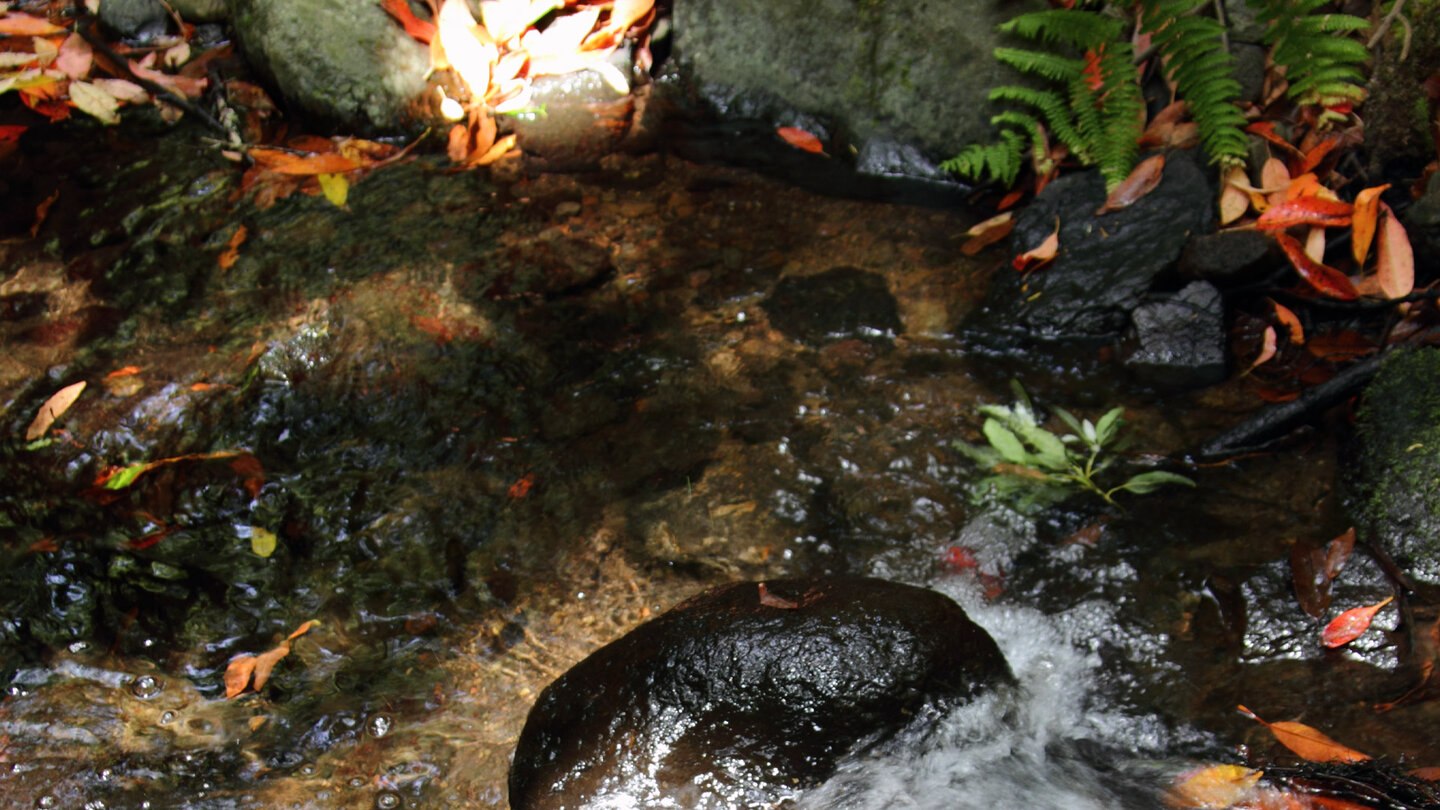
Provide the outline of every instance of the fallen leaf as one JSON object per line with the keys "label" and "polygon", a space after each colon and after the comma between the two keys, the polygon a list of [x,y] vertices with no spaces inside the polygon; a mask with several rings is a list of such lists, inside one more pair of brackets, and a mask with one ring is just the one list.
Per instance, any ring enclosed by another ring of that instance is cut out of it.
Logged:
{"label": "fallen leaf", "polygon": [[133,365],[129,365],[108,373],[104,379],[111,379],[135,375],[142,371],[141,367]]}
{"label": "fallen leaf", "polygon": [[1302,723],[1286,721],[1271,723],[1264,720],[1241,704],[1237,708],[1243,713],[1267,727],[1281,744],[1302,758],[1314,762],[1336,762],[1353,763],[1367,761],[1371,759],[1368,755],[1351,749],[1336,742],[1317,730]]}
{"label": "fallen leaf", "polygon": [[70,408],[83,391],[87,384],[84,380],[62,388],[50,397],[42,405],[26,431],[26,441],[33,441],[43,436],[53,423],[57,419]]}
{"label": "fallen leaf", "polygon": [[48,196],[36,206],[36,216],[29,232],[32,239],[36,237],[40,229],[47,217],[51,206],[57,201],[61,191],[57,189]]}
{"label": "fallen leaf", "polygon": [[226,699],[233,698],[243,693],[248,686],[256,666],[256,656],[249,653],[242,653],[231,658],[227,665],[223,678]]}
{"label": "fallen leaf", "polygon": [[221,451],[212,453],[190,454],[167,458],[151,462],[141,462],[124,467],[108,469],[97,476],[91,485],[110,490],[124,489],[145,473],[157,468],[185,461],[196,461],[232,458],[241,455],[241,451]]}
{"label": "fallen leaf", "polygon": [[509,488],[507,493],[509,498],[516,500],[523,498],[528,494],[536,481],[536,477],[534,473],[527,473],[514,482]]}
{"label": "fallen leaf", "polygon": [[615,0],[610,12],[610,16],[606,27],[617,34],[622,34],[648,14],[654,5],[654,0]]}
{"label": "fallen leaf", "polygon": [[180,75],[167,74],[131,60],[128,65],[135,76],[154,82],[170,90],[188,98],[196,99],[203,95],[208,84],[208,79],[202,77],[196,78]]}
{"label": "fallen leaf", "polygon": [[250,526],[250,533],[251,549],[258,557],[267,558],[273,554],[277,546],[277,539],[274,533],[262,527]]}
{"label": "fallen leaf", "polygon": [[1303,326],[1294,312],[1287,307],[1271,300],[1272,306],[1277,320],[1287,329],[1290,343],[1297,345],[1303,345],[1305,341]]}
{"label": "fallen leaf", "polygon": [[1248,797],[1264,772],[1237,765],[1224,764],[1212,766],[1182,774],[1180,780],[1170,792],[1171,806],[1190,808],[1204,808],[1208,810],[1221,810],[1238,804]]}
{"label": "fallen leaf", "polygon": [[805,130],[794,127],[779,127],[775,133],[793,147],[812,153],[824,156],[828,156],[824,149],[822,142],[814,135]]}
{"label": "fallen leaf", "polygon": [[1304,249],[1306,256],[1318,263],[1323,263],[1326,242],[1325,228],[1313,225],[1308,231]]}
{"label": "fallen leaf", "polygon": [[1357,194],[1354,204],[1354,212],[1352,216],[1352,254],[1358,266],[1363,266],[1375,232],[1379,210],[1380,195],[1390,187],[1390,183],[1379,186],[1367,188]]}
{"label": "fallen leaf", "polygon": [[191,49],[188,42],[182,41],[165,50],[162,56],[162,64],[168,68],[175,69],[185,64],[191,58]]}
{"label": "fallen leaf", "polygon": [[71,81],[69,87],[70,102],[77,108],[106,124],[117,124],[119,120],[118,112],[119,100],[94,84],[83,81]]}
{"label": "fallen leaf", "polygon": [[1335,269],[1313,261],[1305,253],[1299,242],[1287,234],[1277,232],[1274,236],[1284,252],[1301,277],[1315,290],[1328,297],[1340,300],[1354,300],[1360,296],[1350,279]]}
{"label": "fallen leaf", "polygon": [[226,699],[233,698],[243,693],[252,683],[255,691],[261,689],[272,673],[275,665],[291,651],[290,641],[307,632],[319,623],[314,620],[309,620],[302,624],[277,646],[262,654],[243,653],[233,657],[228,664],[223,677]]}
{"label": "fallen leaf", "polygon": [[488,165],[497,161],[510,152],[514,147],[518,137],[513,133],[497,141],[487,150],[477,158],[473,160],[473,165],[480,166]]}
{"label": "fallen leaf", "polygon": [[1394,599],[1391,596],[1376,604],[1354,608],[1344,611],[1326,625],[1322,633],[1322,639],[1325,646],[1333,648],[1345,645],[1362,635],[1369,627],[1378,611]]}
{"label": "fallen leaf", "polygon": [[1261,350],[1257,356],[1244,370],[1240,375],[1243,376],[1270,359],[1275,355],[1277,347],[1277,339],[1275,330],[1273,326],[1267,326],[1263,334]]}
{"label": "fallen leaf", "polygon": [[406,34],[419,41],[428,44],[435,37],[436,27],[432,22],[421,20],[414,15],[406,0],[382,0],[381,5],[382,9],[401,24]]}
{"label": "fallen leaf", "polygon": [[0,17],[0,34],[6,34],[14,36],[44,36],[64,32],[64,28],[52,24],[45,19],[24,14],[18,13],[7,13],[4,17]]}
{"label": "fallen leaf", "polygon": [[1009,192],[1003,196],[996,206],[997,210],[1003,211],[1015,205],[1024,195],[1024,191],[1016,189]]}
{"label": "fallen leaf", "polygon": [[555,18],[543,31],[532,29],[525,31],[521,38],[521,48],[529,53],[533,59],[541,59],[549,57],[576,54],[581,51],[581,44],[594,27],[602,10],[599,6],[592,6],[577,12]]}
{"label": "fallen leaf", "polygon": [[1012,261],[1012,265],[1017,271],[1024,272],[1037,268],[1053,259],[1058,253],[1060,222],[1056,216],[1055,227],[1053,232],[1037,246],[1015,257]]}
{"label": "fallen leaf", "polygon": [[[446,61],[474,98],[483,98],[489,86],[491,65],[498,57],[498,50],[493,43],[481,41],[476,35],[476,23],[466,0],[443,0],[436,17],[437,39]],[[491,24],[488,13],[485,21],[490,33],[499,41],[505,41],[509,36],[502,37]],[[497,3],[481,3],[482,15],[490,7]]]}
{"label": "fallen leaf", "polygon": [[1165,158],[1163,154],[1157,154],[1146,159],[1137,165],[1126,178],[1108,194],[1105,203],[1094,212],[1096,216],[1126,208],[1142,198],[1156,187],[1162,179]]}
{"label": "fallen leaf", "polygon": [[349,183],[344,174],[322,173],[316,176],[325,198],[338,208],[345,209],[348,193]]}
{"label": "fallen leaf", "polygon": [[1013,212],[1004,212],[988,219],[970,228],[965,235],[971,237],[962,245],[961,250],[965,255],[974,255],[987,246],[1005,237],[1013,230],[1014,224]]}
{"label": "fallen leaf", "polygon": [[1324,573],[1324,554],[1306,539],[1299,539],[1292,544],[1289,560],[1292,574],[1292,583],[1298,602],[1307,615],[1319,619],[1323,616],[1331,601],[1331,578]]}
{"label": "fallen leaf", "polygon": [[276,647],[254,657],[255,661],[253,669],[253,689],[258,692],[268,680],[276,664],[282,659],[288,655],[291,650],[291,646],[287,640]]}
{"label": "fallen leaf", "polygon": [[1299,164],[1300,173],[1311,172],[1341,143],[1341,138],[1332,136],[1323,140],[1304,155]]}
{"label": "fallen leaf", "polygon": [[1355,544],[1357,536],[1355,528],[1351,527],[1345,532],[1330,541],[1327,548],[1324,563],[1324,573],[1330,579],[1335,579],[1341,572]]}
{"label": "fallen leaf", "polygon": [[1267,159],[1261,170],[1261,186],[1268,189],[1278,189],[1273,193],[1278,193],[1289,185],[1291,177],[1288,169],[1283,161],[1273,157]]}
{"label": "fallen leaf", "polygon": [[253,147],[248,150],[249,156],[265,169],[280,174],[297,176],[342,173],[354,170],[359,167],[354,161],[337,153],[331,152],[320,154],[298,155],[287,151],[265,148]]}
{"label": "fallen leaf", "polygon": [[57,54],[54,67],[63,72],[72,79],[82,79],[89,75],[93,65],[93,51],[88,42],[78,33],[72,33],[63,42]]}
{"label": "fallen leaf", "polygon": [[1302,158],[1301,153],[1285,138],[1274,132],[1274,123],[1269,121],[1251,123],[1245,128],[1246,132],[1257,135],[1286,152],[1297,158]]}
{"label": "fallen leaf", "polygon": [[1274,204],[1260,216],[1255,225],[1260,229],[1281,229],[1296,225],[1316,225],[1328,227],[1341,227],[1350,225],[1353,211],[1353,205],[1340,201],[1335,201],[1313,196],[1307,196],[1282,201]]}
{"label": "fallen leaf", "polygon": [[149,92],[139,85],[124,79],[98,78],[91,83],[122,102],[131,103],[140,103],[149,100]]}
{"label": "fallen leaf", "polygon": [[1404,227],[1388,205],[1380,203],[1383,213],[1383,222],[1378,233],[1376,276],[1381,292],[1388,298],[1399,298],[1409,294],[1414,287],[1414,254]]}
{"label": "fallen leaf", "polygon": [[1219,203],[1221,226],[1226,225],[1238,219],[1246,213],[1250,206],[1250,199],[1244,187],[1236,184],[1236,180],[1244,181],[1245,177],[1245,171],[1243,167],[1234,167],[1227,171],[1220,194]]}
{"label": "fallen leaf", "polygon": [[217,263],[221,269],[229,269],[238,261],[239,249],[247,237],[248,233],[247,227],[242,224],[236,230],[226,243],[226,248],[217,258]]}
{"label": "fallen leaf", "polygon": [[769,592],[764,582],[758,584],[759,603],[763,605],[779,609],[797,609],[801,606],[797,603],[780,597]]}

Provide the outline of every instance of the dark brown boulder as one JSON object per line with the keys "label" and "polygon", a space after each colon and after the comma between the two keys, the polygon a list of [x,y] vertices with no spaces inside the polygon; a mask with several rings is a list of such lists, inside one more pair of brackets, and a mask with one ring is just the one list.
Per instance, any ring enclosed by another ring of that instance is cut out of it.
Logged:
{"label": "dark brown boulder", "polygon": [[509,777],[510,805],[515,810],[624,806],[765,807],[827,777],[841,755],[886,738],[932,707],[942,709],[1014,679],[996,643],[949,598],[930,590],[876,579],[811,578],[725,585],[700,594],[590,655],[545,689],[533,707],[517,746]]}

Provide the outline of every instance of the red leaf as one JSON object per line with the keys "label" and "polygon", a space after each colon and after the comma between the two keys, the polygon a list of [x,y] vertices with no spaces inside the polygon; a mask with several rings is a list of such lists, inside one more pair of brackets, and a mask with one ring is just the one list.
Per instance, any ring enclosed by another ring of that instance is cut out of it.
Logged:
{"label": "red leaf", "polygon": [[1013,190],[1003,196],[997,205],[997,210],[1003,211],[1011,207],[1023,197],[1024,192],[1020,190]]}
{"label": "red leaf", "polygon": [[536,479],[535,473],[527,473],[511,485],[508,491],[508,496],[512,499],[517,500],[525,497],[531,489]]}
{"label": "red leaf", "polygon": [[776,130],[777,134],[790,145],[805,151],[828,157],[820,140],[814,135],[802,129],[791,127],[781,127]]}
{"label": "red leaf", "polygon": [[1376,613],[1395,598],[1391,596],[1376,604],[1349,609],[1341,613],[1323,629],[1322,638],[1325,646],[1333,648],[1345,645],[1362,635],[1369,627]]}
{"label": "red leaf", "polygon": [[1285,151],[1290,153],[1297,157],[1301,157],[1301,153],[1285,139],[1274,132],[1274,122],[1255,122],[1246,127],[1246,133],[1256,134]]}
{"label": "red leaf", "polygon": [[1256,222],[1256,227],[1260,229],[1281,229],[1300,224],[1341,227],[1350,225],[1353,211],[1351,204],[1315,196],[1305,196],[1283,201],[1274,205],[1262,214]]}
{"label": "red leaf", "polygon": [[763,605],[780,609],[797,609],[801,606],[797,603],[770,593],[763,582],[758,584],[759,603]]}
{"label": "red leaf", "polygon": [[971,550],[962,547],[952,546],[947,551],[943,559],[944,566],[952,573],[958,573],[965,570],[978,568],[978,562]]}
{"label": "red leaf", "polygon": [[1157,154],[1148,158],[1137,165],[1127,177],[1108,195],[1104,204],[1094,212],[1097,215],[1124,209],[1152,191],[1159,183],[1162,177],[1165,160],[1164,154]]}
{"label": "red leaf", "polygon": [[1314,261],[1305,254],[1303,247],[1297,240],[1284,233],[1275,233],[1275,238],[1301,277],[1317,291],[1326,296],[1341,300],[1354,300],[1360,296],[1350,279],[1339,271]]}
{"label": "red leaf", "polygon": [[427,44],[435,37],[436,27],[432,22],[424,21],[415,17],[406,0],[382,0],[381,5],[383,10],[399,22],[410,37]]}

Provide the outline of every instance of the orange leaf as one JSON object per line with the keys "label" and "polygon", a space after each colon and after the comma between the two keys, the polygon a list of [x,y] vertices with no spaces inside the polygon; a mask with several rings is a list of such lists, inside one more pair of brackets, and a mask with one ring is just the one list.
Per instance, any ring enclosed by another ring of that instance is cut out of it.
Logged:
{"label": "orange leaf", "polygon": [[272,649],[255,657],[255,663],[253,669],[253,688],[258,692],[267,681],[275,665],[290,652],[290,644],[286,641]]}
{"label": "orange leaf", "polygon": [[1003,211],[1011,207],[1023,197],[1024,192],[1020,190],[1013,190],[1003,196],[997,205],[997,210]]}
{"label": "orange leaf", "polygon": [[26,441],[33,441],[42,437],[56,419],[69,409],[86,387],[86,382],[81,381],[62,388],[50,397],[41,407],[27,429],[26,434]]}
{"label": "orange leaf", "polygon": [[43,18],[17,13],[10,13],[0,18],[0,34],[6,34],[14,36],[43,36],[63,32],[64,28],[52,24]]}
{"label": "orange leaf", "polygon": [[1311,260],[1297,240],[1285,233],[1275,233],[1275,238],[1298,273],[1310,286],[1325,296],[1341,300],[1354,300],[1360,296],[1350,279],[1335,269]]}
{"label": "orange leaf", "polygon": [[513,500],[517,500],[525,497],[529,492],[535,483],[536,477],[534,473],[526,473],[509,487],[507,494]]}
{"label": "orange leaf", "polygon": [[1170,793],[1172,807],[1229,808],[1248,798],[1263,772],[1236,765],[1216,765],[1183,774]]}
{"label": "orange leaf", "polygon": [[104,379],[111,379],[129,376],[139,373],[142,369],[138,366],[130,365],[111,372],[106,375]]}
{"label": "orange leaf", "polygon": [[309,632],[311,629],[320,623],[316,620],[308,620],[303,623],[287,637],[287,641],[294,639]]}
{"label": "orange leaf", "polygon": [[382,0],[381,5],[382,9],[401,24],[407,35],[423,43],[430,43],[434,37],[436,29],[433,23],[418,19],[411,10],[406,0]]}
{"label": "orange leaf", "polygon": [[1304,173],[1314,170],[1341,141],[1340,137],[1328,137],[1305,154],[1299,165],[1299,172]]}
{"label": "orange leaf", "polygon": [[227,665],[223,678],[226,698],[233,698],[244,692],[248,685],[256,667],[256,656],[249,653],[243,653],[232,658]]}
{"label": "orange leaf", "polygon": [[622,34],[638,21],[650,12],[654,5],[654,0],[615,0],[611,10],[607,28],[618,34]]}
{"label": "orange leaf", "polygon": [[1322,639],[1325,646],[1333,648],[1345,645],[1362,635],[1369,627],[1377,612],[1394,599],[1392,595],[1377,604],[1354,608],[1344,611],[1326,625],[1322,633]]}
{"label": "orange leaf", "polygon": [[473,161],[473,165],[482,166],[496,162],[510,152],[515,146],[517,136],[513,133],[500,139]]}
{"label": "orange leaf", "polygon": [[775,133],[792,146],[805,151],[824,156],[829,156],[825,153],[823,145],[817,137],[805,130],[793,127],[779,127]]}
{"label": "orange leaf", "polygon": [[1060,219],[1056,216],[1055,230],[1038,246],[1015,257],[1012,261],[1012,265],[1017,271],[1024,272],[1038,267],[1053,259],[1058,251],[1058,242],[1060,226]]}
{"label": "orange leaf", "polygon": [[1379,186],[1364,189],[1356,196],[1352,221],[1352,253],[1357,264],[1363,266],[1375,232],[1378,212],[1380,194],[1391,187],[1389,183]]}
{"label": "orange leaf", "polygon": [[227,242],[225,251],[221,253],[217,260],[219,266],[223,269],[228,269],[233,266],[238,259],[239,247],[245,240],[249,230],[242,223]]}
{"label": "orange leaf", "polygon": [[1335,742],[1319,731],[1302,723],[1285,721],[1273,723],[1265,721],[1241,704],[1237,708],[1243,713],[1267,727],[1281,744],[1302,758],[1314,762],[1336,762],[1355,763],[1371,760],[1369,756]]}
{"label": "orange leaf", "polygon": [[1275,330],[1273,326],[1267,326],[1263,334],[1262,347],[1258,355],[1242,373],[1242,376],[1270,359],[1275,355],[1277,347],[1277,339]]}
{"label": "orange leaf", "polygon": [[354,161],[337,153],[316,154],[301,156],[273,149],[251,148],[248,152],[256,161],[270,171],[288,175],[303,175],[336,174],[351,171],[359,167]]}
{"label": "orange leaf", "polygon": [[1256,227],[1262,229],[1280,229],[1300,224],[1327,226],[1346,226],[1350,224],[1353,208],[1351,204],[1315,196],[1307,196],[1282,201],[1273,205],[1257,219]]}
{"label": "orange leaf", "polygon": [[961,248],[962,253],[969,255],[974,255],[987,246],[1007,236],[1013,229],[1014,225],[1013,212],[1006,212],[990,218],[970,228],[965,235],[971,237]]}
{"label": "orange leaf", "polygon": [[1301,157],[1301,153],[1285,139],[1274,132],[1274,122],[1256,122],[1246,127],[1246,132],[1258,135],[1282,150],[1292,154],[1297,157]]}
{"label": "orange leaf", "polygon": [[1304,333],[1302,324],[1292,310],[1272,300],[1271,303],[1278,321],[1287,328],[1290,342],[1297,345],[1304,344]]}
{"label": "orange leaf", "polygon": [[1380,228],[1377,249],[1376,277],[1381,291],[1387,298],[1399,298],[1411,293],[1414,285],[1414,260],[1413,251],[1404,228],[1388,205],[1381,203],[1384,213],[1383,224]]}
{"label": "orange leaf", "polygon": [[1290,200],[1301,197],[1314,196],[1321,196],[1328,199],[1334,196],[1320,184],[1317,177],[1312,173],[1306,173],[1295,177],[1281,193],[1281,200]]}
{"label": "orange leaf", "polygon": [[1095,211],[1095,216],[1126,208],[1153,190],[1161,180],[1166,159],[1162,153],[1148,158],[1137,165],[1127,177],[1108,195],[1104,204]]}

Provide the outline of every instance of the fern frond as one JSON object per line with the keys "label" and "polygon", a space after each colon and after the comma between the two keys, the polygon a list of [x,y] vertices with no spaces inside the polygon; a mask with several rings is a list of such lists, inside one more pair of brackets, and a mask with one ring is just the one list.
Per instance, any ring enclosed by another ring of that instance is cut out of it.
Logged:
{"label": "fern frond", "polygon": [[[1073,113],[1067,101],[1054,92],[1015,86],[1002,86],[992,90],[989,95],[990,101],[1006,101],[1026,104],[1039,110],[1058,141],[1066,145],[1081,162],[1089,162],[1091,150],[1076,128]],[[1000,123],[993,118],[991,123]]]}
{"label": "fern frond", "polygon": [[1234,61],[1224,47],[1223,27],[1217,20],[1200,16],[1188,16],[1203,0],[1175,0],[1171,2],[1152,2],[1140,3],[1145,12],[1141,30],[1150,33],[1159,50],[1168,59],[1168,78],[1175,83],[1178,96],[1188,102],[1191,114],[1197,125],[1200,139],[1212,160],[1225,165],[1239,165],[1246,158],[1247,144],[1243,131],[1246,122],[1236,104],[1242,88],[1233,76]]}
{"label": "fern frond", "polygon": [[1121,20],[1090,12],[1072,9],[1054,9],[1045,11],[1022,14],[998,27],[1003,32],[1012,33],[1050,45],[1063,44],[1082,51],[1116,39],[1121,35],[1124,24]]}
{"label": "fern frond", "polygon": [[974,180],[982,180],[986,176],[1007,186],[1013,185],[1023,164],[1023,156],[1027,138],[1013,130],[1007,129],[1000,132],[1000,142],[992,144],[974,144],[967,147],[954,157],[939,164],[942,170],[954,172]]}
{"label": "fern frond", "polygon": [[1101,46],[1088,54],[1085,72],[1070,84],[1071,102],[1081,139],[1090,149],[1092,158],[1105,180],[1108,192],[1124,180],[1133,166],[1144,121],[1144,102],[1139,86],[1138,72],[1132,61],[1132,52],[1129,44],[1111,43]]}
{"label": "fern frond", "polygon": [[1344,14],[1311,14],[1326,2],[1322,0],[1258,0],[1257,17],[1268,24],[1263,41],[1273,46],[1274,61],[1285,66],[1290,85],[1287,94],[1298,103],[1327,105],[1362,99],[1365,92],[1359,85],[1364,75],[1359,66],[1369,58],[1368,50],[1358,42],[1348,39],[1344,34],[1369,28],[1367,20]]}
{"label": "fern frond", "polygon": [[1051,53],[1024,49],[1006,48],[995,48],[994,55],[997,60],[1011,66],[1020,71],[1058,82],[1069,82],[1081,73],[1084,67],[1083,60],[1064,57]]}

